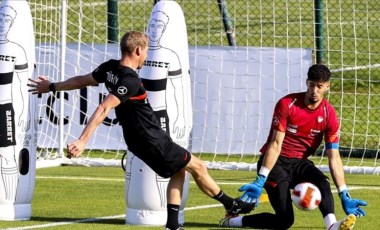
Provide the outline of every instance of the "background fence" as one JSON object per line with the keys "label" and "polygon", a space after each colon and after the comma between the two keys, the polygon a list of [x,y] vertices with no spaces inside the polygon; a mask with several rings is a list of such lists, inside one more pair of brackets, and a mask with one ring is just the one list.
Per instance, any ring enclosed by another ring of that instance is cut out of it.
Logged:
{"label": "background fence", "polygon": [[[273,1],[261,0],[256,1],[248,0],[223,1],[219,0],[177,0],[184,12],[187,25],[189,46],[219,46],[262,47],[307,48],[313,49],[313,62],[323,62],[333,71],[331,90],[327,96],[335,107],[341,120],[341,147],[348,155],[363,158],[372,158],[371,163],[376,166],[380,143],[380,33],[380,5],[377,0],[339,0],[315,1],[307,0]],[[110,0],[106,1],[76,0],[59,1],[53,0],[30,0],[35,25],[36,41],[42,44],[60,43],[62,30],[61,13],[63,3],[67,8],[67,29],[65,38],[68,43],[76,44],[78,48],[116,42],[126,30],[145,30],[154,2],[146,0]],[[58,64],[49,68],[56,68],[59,75]]]}

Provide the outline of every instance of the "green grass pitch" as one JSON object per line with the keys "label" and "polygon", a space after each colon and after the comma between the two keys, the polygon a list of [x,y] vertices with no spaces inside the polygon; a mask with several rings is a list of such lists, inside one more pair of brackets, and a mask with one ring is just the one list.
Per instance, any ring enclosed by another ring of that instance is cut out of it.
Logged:
{"label": "green grass pitch", "polygon": [[[0,229],[135,229],[139,230],[162,229],[164,227],[139,227],[125,224],[124,176],[122,168],[58,167],[37,170],[35,191],[32,203],[32,217],[30,221],[0,221]],[[362,113],[365,121],[377,120],[379,104],[379,69],[375,68],[344,71],[344,85],[340,72],[334,72],[332,91],[337,93],[330,95],[330,100],[341,109],[338,113],[343,113],[345,118],[342,122],[343,131],[350,134],[352,130],[362,128],[361,124],[352,123],[353,119]],[[374,9],[379,5],[377,1],[371,0],[368,7],[373,10],[362,15],[361,21],[369,19],[369,26],[357,26],[355,30],[350,23],[341,22],[339,17],[329,17],[330,51],[326,61],[333,66],[341,66],[343,58],[346,66],[365,65],[369,55],[372,63],[379,63],[379,31],[374,23],[378,18],[379,11]],[[247,44],[251,46],[271,46],[275,43],[279,46],[299,47],[302,42],[303,47],[314,47],[313,27],[303,28],[301,43],[299,27],[279,22],[274,28],[271,23],[255,23],[254,16],[258,14],[256,6],[236,8],[244,20],[235,20],[239,44]],[[377,230],[380,225],[379,211],[380,181],[378,176],[370,175],[345,175],[353,197],[366,200],[369,205],[365,208],[368,216],[358,219],[355,230]],[[200,192],[192,180],[185,215],[185,229],[223,229],[217,224],[224,214],[223,208],[215,201]],[[213,170],[209,172],[225,191],[232,196],[239,196],[238,188],[243,184],[252,181],[256,172]],[[295,224],[291,229],[325,229],[320,211],[304,212],[296,210]],[[120,27],[124,30],[132,28],[143,30],[150,10],[137,10],[134,15],[122,20]],[[208,28],[196,30],[189,29],[189,42],[191,46],[199,41],[199,45],[206,45],[209,40],[215,36],[216,41],[220,40],[218,33],[209,33]],[[296,5],[288,9],[296,9],[301,2],[304,9],[313,9],[313,1],[276,1],[279,13],[276,18],[281,21],[281,12],[285,13],[285,5]],[[355,1],[328,1],[326,7],[330,9],[340,9],[344,12],[352,7]],[[84,0],[85,3],[98,2],[97,11],[97,21],[105,21],[104,13],[105,1]],[[180,1],[186,14],[191,16],[197,13],[202,16],[205,12],[193,12],[193,1]],[[358,52],[345,52],[341,46],[350,48],[354,45],[350,41],[352,31],[359,39],[357,46]],[[210,23],[214,32],[218,32],[221,25],[217,7],[215,3],[215,16]],[[127,4],[127,9],[141,5],[141,9],[146,3],[139,1],[120,1],[120,8]],[[247,42],[245,36],[239,36],[239,30],[244,32],[247,27],[247,18],[251,18],[250,38]],[[366,146],[372,148],[378,148],[378,135],[371,135]],[[337,219],[344,216],[339,199],[335,192],[335,200]],[[378,133],[378,124],[372,121],[362,127],[367,128],[369,133]],[[47,14],[53,14],[52,8],[45,10],[34,10],[34,16],[45,18]],[[311,11],[303,10],[302,22],[312,25]],[[272,211],[269,203],[262,203],[254,212]],[[77,27],[70,22],[68,30],[70,35],[68,41],[77,34]],[[274,11],[270,1],[264,15],[271,21]],[[342,142],[349,146],[353,135],[342,135]],[[97,26],[98,37],[106,36],[105,28]],[[195,21],[187,20],[188,28],[196,28],[200,26]],[[85,43],[93,41],[95,35],[91,33],[83,38]],[[355,110],[348,106],[357,102],[357,108],[367,108],[370,104],[371,110],[361,109]],[[70,10],[68,22],[77,21],[74,13]],[[371,95],[367,93],[369,81],[368,76],[372,76]],[[36,24],[36,31],[45,30],[46,24]],[[238,0],[233,5],[244,5],[246,1]],[[41,34],[36,34],[37,41],[44,41]],[[363,29],[371,29],[367,38]],[[298,20],[299,15],[295,14],[293,22]],[[77,1],[69,1],[69,4],[77,5]],[[290,37],[286,39],[284,33],[290,33]],[[89,5],[84,3],[84,13]],[[264,34],[263,39],[257,39],[260,34]],[[88,23],[92,25],[94,20],[90,18]],[[371,54],[367,51],[370,42]],[[345,93],[343,102],[342,97],[341,91]],[[41,0],[31,0],[32,4]],[[57,0],[49,4],[59,4]],[[73,6],[73,11],[80,10]],[[369,105],[367,98],[372,98]],[[367,143],[361,139],[357,142]],[[252,4],[260,4],[254,0]],[[208,12],[208,7],[202,9]],[[350,22],[354,19],[346,18]],[[86,25],[86,18],[82,23]],[[355,143],[356,147],[362,143]],[[357,92],[362,93],[358,97]]]}
{"label": "green grass pitch", "polygon": [[[132,226],[125,224],[125,210],[124,173],[121,168],[105,167],[81,167],[66,166],[50,168],[38,169],[36,173],[36,185],[32,205],[32,218],[28,221],[0,221],[0,229],[112,229],[143,229],[147,230],[154,229],[163,229],[163,227]],[[185,229],[228,229],[219,227],[218,223],[224,214],[224,209],[214,200],[201,193],[194,183],[190,179],[190,191],[185,212]],[[347,182],[351,190],[352,197],[366,200],[369,204],[365,209],[368,215],[358,219],[355,229],[374,230],[380,226],[379,211],[380,183],[377,175],[346,175]],[[243,171],[233,171],[211,170],[210,173],[224,191],[233,196],[239,196],[238,189],[241,185],[251,181],[255,176],[255,172]],[[295,216],[295,223],[292,229],[324,229],[324,222],[318,210],[307,212],[296,210]],[[344,216],[338,196],[334,192],[337,219]],[[273,211],[268,203],[262,203],[254,212]]]}

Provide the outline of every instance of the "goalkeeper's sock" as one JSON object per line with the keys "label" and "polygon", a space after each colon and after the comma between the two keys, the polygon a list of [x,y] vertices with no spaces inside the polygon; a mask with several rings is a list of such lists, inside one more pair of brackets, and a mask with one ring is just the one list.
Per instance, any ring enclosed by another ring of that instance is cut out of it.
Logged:
{"label": "goalkeeper's sock", "polygon": [[326,229],[328,229],[331,225],[337,221],[336,218],[335,214],[331,213],[329,214],[324,217],[325,225],[326,225]]}
{"label": "goalkeeper's sock", "polygon": [[221,190],[216,196],[212,197],[213,199],[217,200],[222,203],[225,209],[227,210],[232,209],[230,208],[234,205],[233,204],[234,199],[225,194],[223,194],[225,193]]}
{"label": "goalkeeper's sock", "polygon": [[329,227],[328,230],[349,230],[353,229],[354,226],[356,221],[356,216],[352,214],[349,215],[345,217],[345,218],[341,220],[336,222]]}
{"label": "goalkeeper's sock", "polygon": [[167,219],[166,228],[173,229],[177,229],[179,226],[178,215],[179,217],[179,211],[180,205],[168,204],[167,205]]}

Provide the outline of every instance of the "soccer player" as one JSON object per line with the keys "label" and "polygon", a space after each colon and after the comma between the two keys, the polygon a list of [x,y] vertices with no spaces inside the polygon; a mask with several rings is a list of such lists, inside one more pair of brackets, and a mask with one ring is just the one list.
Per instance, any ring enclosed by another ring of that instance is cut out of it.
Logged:
{"label": "soccer player", "polygon": [[[339,149],[339,122],[334,108],[324,97],[324,93],[329,89],[331,73],[325,65],[316,64],[309,68],[306,82],[307,92],[289,94],[278,101],[275,107],[270,131],[267,141],[260,150],[262,154],[258,162],[258,175],[252,183],[243,186],[238,190],[244,192],[241,198],[243,201],[257,203],[264,186],[267,192],[270,201],[275,213],[262,213],[244,216],[226,216],[220,224],[227,227],[246,227],[262,229],[288,229],[294,224],[294,214],[290,190],[297,184],[301,182],[310,182],[316,185],[321,192],[322,198],[319,208],[328,230],[347,229],[353,229],[357,217],[365,216],[365,211],[360,207],[368,204],[364,201],[351,198],[346,185]],[[334,212],[334,202],[328,178],[308,159],[319,147],[324,138],[325,147],[328,158],[331,175],[338,190],[343,208],[347,215],[343,220],[337,221]]]}
{"label": "soccer player", "polygon": [[72,77],[62,82],[52,83],[44,76],[40,76],[38,80],[29,79],[29,91],[34,94],[77,89],[100,83],[104,83],[109,93],[105,99],[98,106],[78,139],[67,145],[67,158],[80,156],[95,129],[107,116],[111,109],[115,109],[116,116],[122,126],[124,138],[129,150],[142,160],[160,176],[166,178],[170,178],[167,190],[167,208],[168,216],[166,226],[167,230],[182,229],[178,220],[178,216],[185,176],[185,170],[191,173],[198,187],[207,195],[221,202],[228,213],[239,213],[243,209],[250,206],[249,204],[230,197],[224,193],[209,175],[205,164],[202,160],[192,155],[185,149],[173,142],[168,133],[162,129],[149,103],[146,91],[136,71],[142,67],[147,56],[148,44],[147,36],[142,32],[130,31],[123,35],[120,46],[122,56],[120,60],[110,60],[103,63],[91,73],[81,76]]}

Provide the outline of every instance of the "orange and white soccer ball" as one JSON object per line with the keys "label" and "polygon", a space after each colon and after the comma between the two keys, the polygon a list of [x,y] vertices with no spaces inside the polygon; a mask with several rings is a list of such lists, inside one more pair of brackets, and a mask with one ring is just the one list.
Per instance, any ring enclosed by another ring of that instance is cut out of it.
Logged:
{"label": "orange and white soccer ball", "polygon": [[300,210],[309,211],[316,209],[319,205],[321,201],[321,195],[320,190],[313,184],[308,182],[304,182],[295,186],[291,195],[291,198],[296,207],[300,209]]}

